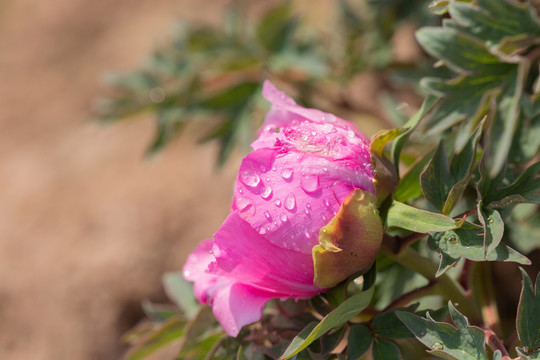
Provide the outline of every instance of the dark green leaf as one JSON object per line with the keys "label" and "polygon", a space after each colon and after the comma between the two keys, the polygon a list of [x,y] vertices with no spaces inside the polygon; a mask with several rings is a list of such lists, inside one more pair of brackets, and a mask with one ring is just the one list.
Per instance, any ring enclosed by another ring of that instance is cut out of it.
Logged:
{"label": "dark green leaf", "polygon": [[401,359],[401,355],[398,347],[393,343],[389,341],[379,338],[374,338],[372,349],[373,360],[394,360]]}
{"label": "dark green leaf", "polygon": [[365,325],[361,324],[351,326],[350,331],[348,336],[347,359],[359,359],[368,350],[371,345],[372,341],[372,335],[369,329]]}
{"label": "dark green leaf", "polygon": [[340,343],[347,331],[347,325],[335,330],[336,331],[331,331],[321,336],[320,341],[321,350],[320,353],[322,357],[326,356],[332,352],[336,347]]}
{"label": "dark green leaf", "polygon": [[308,325],[300,334],[295,337],[289,346],[281,356],[280,360],[288,359],[304,349],[321,336],[331,330],[339,327],[366,308],[369,304],[373,295],[374,289],[373,286],[366,290],[352,296],[345,301],[321,320],[318,324],[314,322]]}
{"label": "dark green leaf", "polygon": [[517,329],[519,337],[523,345],[527,347],[529,353],[536,350],[540,347],[540,276],[537,276],[536,283],[534,287],[531,280],[526,272],[521,267],[520,269],[523,277],[521,294],[517,315]]}
{"label": "dark green leaf", "polygon": [[458,228],[463,224],[463,220],[459,220],[457,221],[447,216],[419,209],[394,200],[388,211],[386,222],[386,228],[399,228],[419,233],[436,232],[446,231],[452,229]]}
{"label": "dark green leaf", "polygon": [[210,95],[204,100],[197,104],[199,107],[210,110],[220,110],[233,109],[239,106],[246,104],[249,100],[259,89],[259,84],[252,82],[241,82],[223,90],[221,90]]}
{"label": "dark green leaf", "polygon": [[427,313],[427,319],[407,312],[397,312],[397,316],[422,343],[428,347],[433,355],[444,357],[445,359],[468,360],[488,360],[484,346],[485,335],[480,328],[473,326],[469,326],[467,318],[457,311],[450,302],[449,307],[451,317],[456,327],[455,328],[449,324],[435,321]]}
{"label": "dark green leaf", "polygon": [[517,351],[520,356],[519,360],[540,360],[540,349],[533,352],[534,353],[528,354],[528,353],[526,349],[516,348]]}
{"label": "dark green leaf", "polygon": [[420,185],[420,175],[432,157],[434,152],[432,151],[427,153],[424,157],[420,158],[414,163],[410,167],[406,174],[401,178],[399,183],[394,193],[394,198],[396,201],[403,202],[422,196],[422,189]]}
{"label": "dark green leaf", "polygon": [[503,207],[527,202],[536,203],[540,203],[540,177],[537,175],[540,170],[540,162],[537,162],[526,169],[512,184],[501,187],[503,173],[494,178],[492,178],[483,171],[481,180],[478,185],[478,189],[483,200],[484,205],[493,208]]}
{"label": "dark green leaf", "polygon": [[374,332],[379,336],[387,338],[408,338],[414,336],[402,322],[398,319],[396,315],[396,311],[403,311],[410,312],[414,313],[419,304],[414,304],[406,308],[398,309],[394,310],[390,310],[383,313],[377,314],[373,320],[372,327]]}
{"label": "dark green leaf", "polygon": [[452,186],[451,179],[444,141],[441,141],[433,157],[429,162],[426,168],[420,175],[420,183],[425,196],[438,210],[443,210],[448,195]]}

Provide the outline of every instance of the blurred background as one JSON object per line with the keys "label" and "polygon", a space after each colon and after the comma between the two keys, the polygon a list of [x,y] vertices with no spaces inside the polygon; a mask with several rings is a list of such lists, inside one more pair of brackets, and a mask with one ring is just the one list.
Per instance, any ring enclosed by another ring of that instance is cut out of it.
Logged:
{"label": "blurred background", "polygon": [[[141,65],[152,50],[168,43],[176,20],[183,19],[205,24],[219,24],[230,1],[213,0],[202,3],[196,0],[124,0],[112,1],[56,0],[52,1],[4,0],[0,4],[0,210],[0,359],[118,359],[127,348],[120,341],[121,334],[136,324],[143,316],[140,304],[145,299],[158,302],[167,300],[160,283],[164,272],[180,269],[187,255],[200,240],[213,234],[228,213],[231,189],[242,151],[232,151],[232,158],[220,170],[215,166],[220,144],[214,141],[200,147],[197,140],[205,134],[199,126],[188,127],[179,138],[150,159],[144,156],[156,135],[151,113],[140,115],[137,120],[104,126],[94,120],[96,100],[104,93],[103,78],[108,71],[133,71]],[[368,135],[392,124],[390,116],[382,110],[378,100],[381,93],[391,91],[397,102],[410,105],[411,114],[421,99],[414,92],[391,83],[375,70],[378,59],[355,71],[347,78],[347,102],[355,105],[337,113],[344,117],[354,114]],[[414,41],[414,22],[399,23],[399,31],[389,33],[383,66],[389,63],[412,64],[425,57]],[[320,1],[316,8],[308,1],[298,1],[312,19],[322,27],[328,25],[320,18],[332,1]],[[275,1],[249,6],[249,13],[256,16]]]}

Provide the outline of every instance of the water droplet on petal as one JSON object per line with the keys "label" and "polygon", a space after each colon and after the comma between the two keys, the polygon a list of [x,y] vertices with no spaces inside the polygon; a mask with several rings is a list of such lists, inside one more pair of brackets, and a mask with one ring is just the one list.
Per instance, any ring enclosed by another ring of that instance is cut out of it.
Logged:
{"label": "water droplet on petal", "polygon": [[274,166],[272,166],[272,170],[275,171],[277,170],[277,168],[274,164]]}
{"label": "water droplet on petal", "polygon": [[331,133],[335,131],[335,129],[334,125],[330,124],[327,123],[327,124],[322,125],[322,131],[325,133]]}
{"label": "water droplet on petal", "polygon": [[282,177],[287,180],[291,178],[293,174],[294,170],[291,168],[284,168],[283,170],[282,168],[281,175]]}
{"label": "water droplet on petal", "polygon": [[325,206],[330,207],[330,202],[328,198],[324,198],[323,201],[325,205]]}
{"label": "water droplet on petal", "polygon": [[237,197],[235,201],[236,205],[240,212],[245,212],[253,208],[254,210],[255,206],[252,200],[248,198],[242,197]]}
{"label": "water droplet on petal", "polygon": [[278,199],[277,198],[274,202],[277,207],[280,207],[281,205],[281,201]]}
{"label": "water droplet on petal", "polygon": [[335,122],[336,120],[336,116],[332,114],[326,114],[322,116],[321,120],[331,122]]}
{"label": "water droplet on petal", "polygon": [[289,194],[285,200],[284,205],[284,207],[288,210],[292,211],[295,207],[296,205],[296,201],[295,197],[293,193],[289,193]]}
{"label": "water droplet on petal", "polygon": [[183,275],[185,276],[183,277],[189,277],[190,273],[190,272],[186,270],[186,272],[185,270]]}
{"label": "water droplet on petal", "polygon": [[268,186],[264,188],[261,194],[261,197],[264,199],[268,199],[272,194],[272,188],[269,186]]}
{"label": "water droplet on petal", "polygon": [[240,177],[240,181],[245,185],[249,187],[256,187],[260,182],[260,178],[255,171],[251,170],[245,170],[241,172]]}
{"label": "water droplet on petal", "polygon": [[348,130],[347,132],[347,136],[351,138],[355,137],[355,134],[353,130]]}
{"label": "water droplet on petal", "polygon": [[266,232],[266,230],[262,225],[259,230],[259,234],[264,235]]}
{"label": "water droplet on petal", "polygon": [[267,209],[264,213],[264,214],[267,219],[267,220],[271,221],[272,218],[268,210]]}
{"label": "water droplet on petal", "polygon": [[306,175],[302,177],[301,184],[302,189],[307,193],[313,193],[319,190],[320,188],[319,179],[318,175]]}
{"label": "water droplet on petal", "polygon": [[288,218],[286,214],[284,213],[283,212],[280,216],[280,220],[283,222],[287,222],[288,220]]}

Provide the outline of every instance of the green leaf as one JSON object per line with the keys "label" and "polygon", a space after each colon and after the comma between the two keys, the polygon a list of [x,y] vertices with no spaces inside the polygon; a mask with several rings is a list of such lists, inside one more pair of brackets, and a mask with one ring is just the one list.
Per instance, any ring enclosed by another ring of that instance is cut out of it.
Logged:
{"label": "green leaf", "polygon": [[419,122],[433,109],[437,101],[437,97],[428,95],[425,99],[421,107],[414,116],[409,119],[404,125],[403,127],[408,129],[408,130],[395,138],[392,144],[391,151],[391,159],[396,166],[397,174],[399,174],[399,160],[401,152],[411,133],[417,127]]}
{"label": "green leaf", "polygon": [[381,157],[383,156],[383,150],[388,143],[404,133],[409,130],[407,128],[397,128],[393,129],[387,130],[382,130],[376,133],[371,139],[370,152],[375,154]]}
{"label": "green leaf", "polygon": [[185,322],[177,318],[173,318],[163,323],[162,323],[156,328],[140,340],[139,340],[137,344],[129,350],[125,356],[125,359],[130,360],[136,360],[143,359],[168,344],[181,338],[184,333]]}
{"label": "green leaf", "polygon": [[442,210],[444,207],[447,198],[451,188],[451,177],[445,148],[445,144],[442,139],[433,157],[429,162],[426,168],[420,175],[420,183],[425,196],[437,209]]}
{"label": "green leaf", "polygon": [[420,183],[420,175],[423,171],[428,163],[431,159],[434,153],[433,151],[429,151],[424,157],[420,158],[410,166],[409,170],[405,174],[401,179],[394,193],[394,199],[400,202],[405,202],[408,200],[414,199],[423,195],[422,190]]}
{"label": "green leaf", "polygon": [[497,73],[508,66],[504,64],[501,64],[499,59],[490,53],[482,41],[465,33],[450,28],[430,27],[424,27],[416,32],[416,37],[421,46],[431,55],[439,59],[442,59],[447,66],[457,72],[472,72]]}
{"label": "green leaf", "polygon": [[519,302],[517,316],[517,329],[519,337],[523,345],[527,347],[529,353],[536,350],[540,347],[540,276],[537,276],[536,283],[534,287],[531,280],[526,272],[520,267],[523,278],[522,285],[522,289]]}
{"label": "green leaf", "polygon": [[464,30],[473,35],[486,42],[489,46],[493,47],[509,36],[525,34],[533,34],[540,35],[540,27],[537,16],[535,15],[533,7],[525,3],[520,3],[515,1],[501,0],[478,0],[476,5],[457,1],[451,1],[449,8],[451,17],[461,24]]}
{"label": "green leaf", "polygon": [[431,247],[440,252],[441,261],[436,276],[442,275],[448,268],[452,266],[462,257],[475,261],[507,261],[516,262],[522,264],[531,264],[527,258],[516,251],[501,243],[490,252],[486,254],[484,246],[484,237],[478,234],[483,228],[466,221],[462,227],[442,233],[431,234],[429,241]]}
{"label": "green leaf", "polygon": [[171,300],[173,300],[188,318],[192,318],[199,312],[199,305],[195,298],[193,291],[193,285],[184,279],[181,273],[174,272],[164,274],[162,281],[165,291]]}
{"label": "green leaf", "polygon": [[343,338],[347,331],[347,325],[337,329],[329,332],[320,337],[320,341],[321,349],[320,354],[324,357],[331,353],[339,344]]}
{"label": "green leaf", "polygon": [[540,210],[536,204],[518,204],[513,209],[511,213],[511,218],[507,221],[506,226],[510,236],[512,246],[522,253],[528,254],[534,250],[540,248]]}
{"label": "green leaf", "polygon": [[284,4],[270,10],[263,18],[258,25],[256,31],[257,39],[262,46],[271,53],[278,52],[284,48],[289,40],[297,25],[297,21],[291,16],[291,5],[285,1]]}
{"label": "green leaf", "polygon": [[478,218],[484,229],[484,245],[485,257],[495,249],[500,243],[503,237],[504,229],[504,223],[499,212],[495,210],[491,209],[482,209],[479,202],[478,207]]}
{"label": "green leaf", "polygon": [[482,170],[482,176],[478,186],[478,190],[483,200],[484,206],[492,208],[504,207],[526,202],[535,203],[540,203],[540,177],[537,175],[540,170],[540,161],[528,167],[514,182],[506,186],[500,186],[503,180],[503,175],[501,172],[497,177],[492,178]]}
{"label": "green leaf", "polygon": [[540,349],[533,352],[534,353],[528,354],[526,349],[516,348],[517,351],[519,355],[520,355],[519,360],[540,360]]}
{"label": "green leaf", "polygon": [[241,106],[247,103],[252,95],[258,92],[259,88],[259,84],[255,82],[241,82],[223,90],[217,91],[209,95],[203,100],[196,105],[202,108],[213,111],[231,109]]}
{"label": "green leaf", "polygon": [[449,0],[432,0],[432,1],[429,6],[430,11],[437,15],[443,15],[448,12]]}
{"label": "green leaf", "polygon": [[373,331],[379,336],[387,338],[408,338],[414,336],[404,324],[398,319],[396,315],[396,311],[404,311],[414,313],[419,304],[418,303],[412,305],[407,308],[396,309],[387,311],[383,313],[378,314],[374,317],[372,325]]}
{"label": "green leaf", "polygon": [[389,341],[376,337],[373,342],[372,351],[373,360],[392,360],[401,359],[401,355],[398,347],[393,343]]}
{"label": "green leaf", "polygon": [[455,220],[447,216],[419,209],[397,201],[394,201],[388,210],[386,225],[387,228],[399,228],[419,233],[436,232],[440,232],[458,228],[463,224],[463,220]]}
{"label": "green leaf", "polygon": [[186,325],[184,340],[180,348],[178,357],[189,359],[204,359],[207,353],[211,350],[215,343],[223,337],[223,330],[219,328],[216,320],[213,314],[211,307],[207,306],[202,306],[196,316]]}
{"label": "green leaf", "polygon": [[367,352],[371,345],[373,339],[372,335],[370,331],[364,324],[358,324],[351,326],[348,338],[347,355],[347,359],[358,359]]}
{"label": "green leaf", "polygon": [[475,326],[470,326],[466,317],[457,311],[450,302],[449,307],[451,317],[456,327],[454,327],[449,324],[435,321],[427,314],[426,318],[421,317],[407,312],[398,312],[397,316],[409,329],[416,337],[420,341],[429,348],[431,354],[442,357],[446,359],[465,360],[488,360],[484,346],[485,335],[481,329]]}
{"label": "green leaf", "polygon": [[355,316],[368,306],[373,295],[374,288],[372,285],[369,289],[354,295],[349,298],[327,315],[318,323],[312,322],[297,335],[279,359],[284,360],[290,358],[304,349],[321,336],[331,330],[339,327]]}

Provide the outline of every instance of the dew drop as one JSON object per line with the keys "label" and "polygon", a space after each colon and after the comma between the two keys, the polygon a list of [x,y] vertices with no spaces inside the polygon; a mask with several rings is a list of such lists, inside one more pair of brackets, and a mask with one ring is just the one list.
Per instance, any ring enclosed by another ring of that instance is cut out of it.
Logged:
{"label": "dew drop", "polygon": [[323,125],[322,126],[322,131],[325,133],[331,133],[335,131],[335,129],[334,125],[328,123]]}
{"label": "dew drop", "polygon": [[321,120],[331,122],[335,122],[336,120],[336,116],[332,114],[326,114],[322,116]]}
{"label": "dew drop", "polygon": [[311,131],[311,135],[314,136],[318,135],[317,134],[317,132],[315,131]]}
{"label": "dew drop", "polygon": [[318,175],[306,175],[302,177],[301,184],[302,189],[307,193],[313,193],[319,190],[320,188],[319,179]]}
{"label": "dew drop", "polygon": [[293,175],[294,170],[291,168],[284,168],[283,170],[282,168],[281,175],[282,177],[287,180],[290,179]]}
{"label": "dew drop", "polygon": [[268,210],[267,209],[264,213],[265,216],[268,221],[271,221],[272,219],[272,218]]}
{"label": "dew drop", "polygon": [[296,205],[296,201],[295,197],[293,193],[289,193],[289,194],[285,200],[284,203],[284,207],[288,210],[292,211],[295,207]]}
{"label": "dew drop", "polygon": [[259,230],[259,234],[264,235],[266,232],[266,230],[262,225]]}
{"label": "dew drop", "polygon": [[274,164],[274,166],[272,166],[272,170],[275,171],[277,170],[277,168]]}
{"label": "dew drop", "polygon": [[284,213],[283,212],[280,216],[280,220],[283,222],[287,222],[288,220],[288,218],[286,214]]}
{"label": "dew drop", "polygon": [[304,235],[308,240],[311,236],[310,233],[307,231],[306,232],[305,230]]}
{"label": "dew drop", "polygon": [[190,272],[186,270],[186,272],[185,270],[183,275],[185,276],[183,277],[189,277],[190,273]]}
{"label": "dew drop", "polygon": [[281,201],[278,199],[277,198],[274,202],[277,207],[280,207],[281,205]]}
{"label": "dew drop", "polygon": [[261,197],[264,199],[269,199],[272,194],[272,188],[269,186],[268,186],[264,188],[261,194]]}
{"label": "dew drop", "polygon": [[256,187],[260,182],[260,178],[255,171],[251,170],[246,170],[240,173],[240,181],[245,185],[249,187]]}
{"label": "dew drop", "polygon": [[325,206],[330,207],[330,202],[328,198],[324,198],[323,201],[325,205]]}
{"label": "dew drop", "polygon": [[351,138],[355,137],[355,134],[353,130],[349,130],[347,131],[347,135],[350,139]]}
{"label": "dew drop", "polygon": [[255,206],[253,202],[253,201],[248,198],[242,197],[237,197],[235,201],[236,205],[240,212],[245,212],[253,208],[254,210]]}

